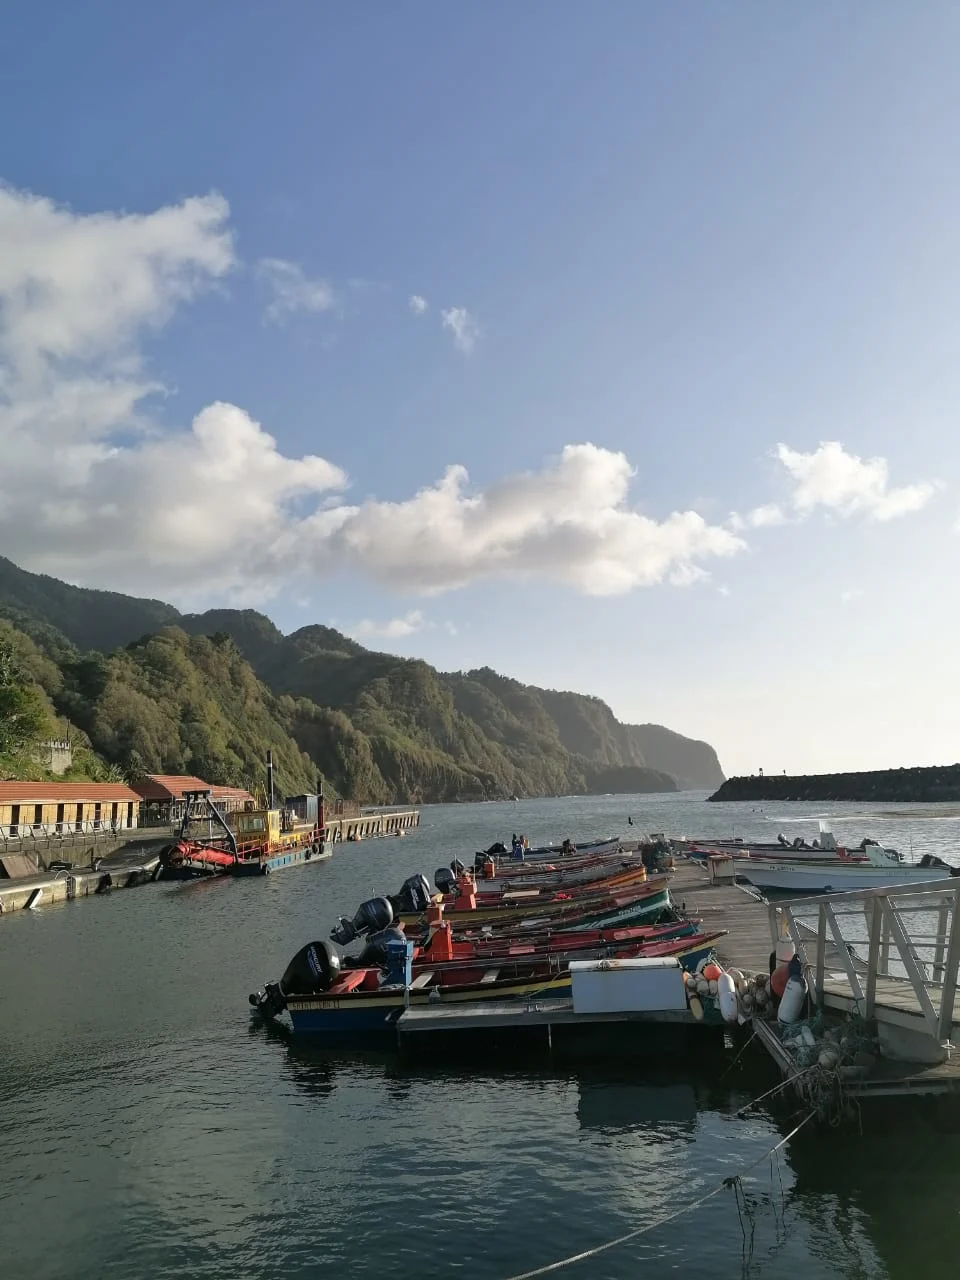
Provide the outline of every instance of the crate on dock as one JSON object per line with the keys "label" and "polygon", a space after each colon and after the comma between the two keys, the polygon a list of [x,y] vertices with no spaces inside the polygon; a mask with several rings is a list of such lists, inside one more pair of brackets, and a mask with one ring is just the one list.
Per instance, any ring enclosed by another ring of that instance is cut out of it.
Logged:
{"label": "crate on dock", "polygon": [[686,1010],[687,1006],[683,972],[675,956],[616,960],[572,961],[570,967],[574,1013],[581,1014],[677,1010]]}

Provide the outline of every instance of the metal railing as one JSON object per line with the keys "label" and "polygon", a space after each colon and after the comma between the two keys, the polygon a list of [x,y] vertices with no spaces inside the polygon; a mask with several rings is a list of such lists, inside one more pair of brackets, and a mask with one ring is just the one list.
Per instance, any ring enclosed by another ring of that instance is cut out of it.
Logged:
{"label": "metal railing", "polygon": [[[953,1028],[960,953],[960,880],[954,878],[909,886],[877,887],[769,905],[771,934],[775,941],[786,928],[805,966],[807,981],[818,1005],[823,1005],[828,964],[842,968],[853,997],[865,1020],[876,1017],[878,979],[892,980],[912,990],[928,1032],[940,1042],[949,1041]],[[804,918],[817,918],[813,930]]]}

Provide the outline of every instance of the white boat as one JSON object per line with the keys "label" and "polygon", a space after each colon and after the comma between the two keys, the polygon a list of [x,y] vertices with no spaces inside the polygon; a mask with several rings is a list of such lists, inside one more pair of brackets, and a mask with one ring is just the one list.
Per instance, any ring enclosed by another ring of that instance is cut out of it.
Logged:
{"label": "white boat", "polygon": [[927,856],[919,863],[905,863],[894,850],[886,850],[880,845],[868,845],[859,858],[826,855],[820,862],[808,857],[802,859],[738,858],[734,860],[735,874],[759,888],[794,893],[824,893],[940,881],[960,873],[960,868],[953,867],[938,858]]}
{"label": "white boat", "polygon": [[[882,848],[875,839],[864,838],[854,847],[839,847],[829,824],[819,821],[819,837],[809,843],[801,837],[795,837],[792,841],[780,832],[776,843],[737,838],[733,839],[673,841],[675,846],[683,847],[692,857],[705,858],[714,853],[726,853],[738,857],[765,858],[777,861],[821,861],[835,857],[868,860],[871,849]],[[898,859],[900,855],[893,849],[885,849],[886,853]]]}

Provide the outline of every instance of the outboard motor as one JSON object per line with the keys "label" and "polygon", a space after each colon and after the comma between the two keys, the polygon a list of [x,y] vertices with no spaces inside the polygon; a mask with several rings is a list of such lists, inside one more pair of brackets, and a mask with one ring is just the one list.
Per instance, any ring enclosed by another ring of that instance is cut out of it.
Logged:
{"label": "outboard motor", "polygon": [[424,876],[420,874],[409,877],[403,884],[393,901],[400,903],[400,911],[411,913],[417,913],[425,911],[431,900],[431,893],[430,884]]}
{"label": "outboard motor", "polygon": [[457,879],[456,875],[452,869],[447,867],[439,867],[435,873],[434,882],[438,891],[445,895],[454,893]]}
{"label": "outboard motor", "polygon": [[450,869],[453,872],[454,876],[458,876],[466,869],[464,864],[460,859],[455,857],[455,858],[451,860]]}
{"label": "outboard motor", "polygon": [[496,855],[505,854],[507,850],[506,846],[501,842],[496,842],[485,852],[489,855]]}
{"label": "outboard motor", "polygon": [[325,941],[316,941],[308,944],[297,953],[288,965],[279,983],[267,983],[263,989],[249,995],[250,1005],[266,1017],[277,1017],[286,1007],[286,997],[291,995],[314,994],[328,990],[340,975],[342,966],[340,954],[331,942]]}
{"label": "outboard motor", "polygon": [[802,848],[803,841],[802,837],[799,836],[794,839],[792,848],[796,849]]}
{"label": "outboard motor", "polygon": [[789,847],[789,842],[784,834],[782,832],[777,834],[777,840],[780,845],[784,847]]}
{"label": "outboard motor", "polygon": [[404,943],[407,939],[402,930],[394,926],[367,936],[366,945],[363,951],[353,967],[364,968],[382,968],[387,965],[389,952],[388,948],[390,943]]}
{"label": "outboard motor", "polygon": [[942,859],[935,855],[929,854],[924,854],[918,865],[923,868],[936,868],[943,869],[946,875],[956,876],[960,874],[960,869],[947,863]]}
{"label": "outboard motor", "polygon": [[475,854],[473,867],[474,873],[478,876],[482,874],[485,862],[490,855],[482,852],[479,852]]}
{"label": "outboard motor", "polygon": [[340,916],[337,926],[330,932],[332,940],[344,947],[362,934],[377,932],[389,927],[393,923],[394,911],[390,901],[386,898],[382,897],[364,901],[357,910],[352,921]]}

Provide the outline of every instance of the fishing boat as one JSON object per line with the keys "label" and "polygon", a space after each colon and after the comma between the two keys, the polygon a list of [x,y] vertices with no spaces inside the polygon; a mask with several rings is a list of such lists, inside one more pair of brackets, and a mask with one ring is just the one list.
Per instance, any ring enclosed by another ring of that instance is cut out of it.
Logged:
{"label": "fishing boat", "polygon": [[[523,847],[523,860],[554,859],[564,857],[577,857],[589,854],[603,854],[616,853],[620,846],[620,837],[603,837],[576,843],[567,839],[563,841],[536,847]],[[511,857],[511,850],[501,843],[496,843],[488,852],[502,856]]]}
{"label": "fishing boat", "polygon": [[[557,958],[430,965],[413,974],[413,947],[409,942],[389,944],[386,966],[344,970],[331,943],[312,942],[296,954],[281,979],[250,995],[250,1004],[259,1015],[271,1020],[286,1010],[298,1034],[393,1036],[397,1019],[406,1008],[435,1003],[469,1003],[527,998],[548,999],[571,997],[571,978],[568,965]],[[649,947],[651,953],[673,955],[684,968],[694,969],[710,953],[721,934],[698,934]]]}
{"label": "fishing boat", "polygon": [[496,930],[520,926],[528,928],[602,927],[637,922],[657,914],[670,904],[666,876],[648,877],[642,867],[620,877],[611,877],[597,885],[555,892],[517,891],[497,896],[496,902],[484,903],[477,897],[475,881],[467,873],[457,895],[449,899],[431,894],[429,884],[422,875],[409,877],[396,895],[362,904],[352,922],[341,917],[331,936],[339,945],[347,945],[357,935],[358,919],[362,925],[366,908],[373,902],[389,901],[393,920],[403,923],[409,936],[426,933],[426,908],[434,901],[445,902],[455,932],[475,931],[488,926]]}
{"label": "fishing boat", "polygon": [[726,853],[739,857],[768,858],[780,861],[787,859],[794,861],[818,861],[829,860],[835,857],[865,861],[869,859],[871,850],[880,850],[889,859],[898,860],[902,857],[894,848],[886,848],[871,838],[864,838],[854,847],[839,845],[828,824],[820,820],[819,836],[810,842],[799,836],[791,840],[782,833],[778,834],[776,842],[751,841],[740,838],[712,840],[689,840],[673,841],[674,846],[680,848],[694,858],[703,860],[716,853]]}
{"label": "fishing boat", "polygon": [[735,858],[734,873],[760,889],[802,894],[828,893],[879,887],[933,883],[960,874],[960,868],[955,867],[932,855],[927,855],[918,863],[907,863],[892,852],[875,845],[867,847],[864,857],[836,856],[819,860],[786,858],[778,860],[766,857]]}

